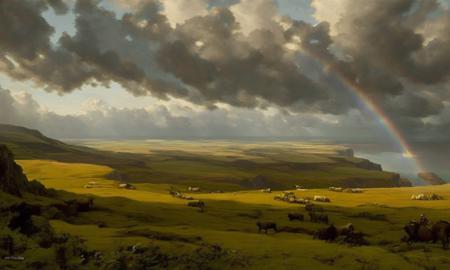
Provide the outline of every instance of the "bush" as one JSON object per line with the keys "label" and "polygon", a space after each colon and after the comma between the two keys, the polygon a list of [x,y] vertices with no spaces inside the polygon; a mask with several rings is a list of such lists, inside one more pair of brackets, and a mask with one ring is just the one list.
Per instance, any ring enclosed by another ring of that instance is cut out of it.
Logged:
{"label": "bush", "polygon": [[29,192],[39,196],[54,197],[56,196],[56,191],[53,189],[49,189],[45,188],[45,186],[38,181],[37,180],[33,180],[27,183],[27,185],[26,190]]}
{"label": "bush", "polygon": [[34,233],[31,235],[32,239],[36,241],[41,247],[46,248],[50,247],[53,243],[55,238],[55,234],[47,219],[43,217],[36,216],[32,216],[32,218],[31,219]]}

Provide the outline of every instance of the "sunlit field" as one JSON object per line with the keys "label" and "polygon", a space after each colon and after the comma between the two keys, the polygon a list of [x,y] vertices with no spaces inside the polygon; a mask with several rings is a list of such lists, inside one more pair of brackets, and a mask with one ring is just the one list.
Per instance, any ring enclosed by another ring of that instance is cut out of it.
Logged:
{"label": "sunlit field", "polygon": [[298,184],[308,187],[326,187],[334,185],[383,187],[398,185],[395,174],[374,169],[375,165],[366,160],[353,157],[352,149],[342,146],[319,143],[258,141],[184,140],[124,140],[114,141],[85,140],[71,142],[79,145],[91,147],[103,151],[112,151],[120,155],[138,155],[141,164],[135,165],[113,165],[113,167],[129,181],[145,183],[161,183],[182,186],[197,185],[206,190],[212,191],[216,190],[233,191],[258,187],[262,188],[268,186],[278,189],[288,189]]}
{"label": "sunlit field", "polygon": [[[87,164],[73,164],[41,160],[19,160],[30,180],[37,179],[49,187],[94,197],[96,210],[79,215],[71,224],[57,220],[50,222],[58,232],[68,232],[86,239],[90,248],[102,250],[111,250],[120,245],[138,243],[156,243],[168,251],[175,253],[191,249],[201,242],[220,244],[242,256],[249,264],[246,268],[257,269],[298,269],[307,265],[307,269],[447,269],[450,262],[450,251],[441,249],[440,244],[414,244],[410,246],[400,241],[404,234],[402,227],[408,221],[424,213],[433,221],[441,219],[450,220],[450,185],[435,187],[389,188],[379,188],[367,189],[359,194],[330,192],[326,189],[308,189],[304,191],[294,191],[297,196],[302,197],[324,195],[331,199],[331,203],[321,203],[333,224],[343,225],[349,222],[353,223],[357,230],[366,233],[369,246],[353,247],[344,244],[330,243],[313,239],[311,235],[299,233],[258,233],[255,225],[256,221],[274,221],[279,226],[301,227],[312,231],[325,226],[307,221],[303,222],[290,222],[287,218],[287,213],[292,212],[306,213],[301,205],[277,201],[272,198],[280,192],[264,193],[258,190],[218,193],[190,193],[195,198],[206,202],[205,212],[186,206],[187,201],[173,197],[168,193],[171,185],[163,184],[135,183],[136,190],[118,189],[119,182],[104,177],[113,171],[110,167]],[[438,201],[412,201],[411,194],[423,193],[438,193],[446,199]],[[96,181],[96,188],[83,188],[87,183]],[[103,222],[108,225],[102,229],[95,225]]]}

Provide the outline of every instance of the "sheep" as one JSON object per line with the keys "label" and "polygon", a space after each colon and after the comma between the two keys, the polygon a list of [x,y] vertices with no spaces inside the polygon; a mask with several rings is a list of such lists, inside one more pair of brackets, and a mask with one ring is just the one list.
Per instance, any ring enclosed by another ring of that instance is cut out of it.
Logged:
{"label": "sheep", "polygon": [[329,187],[330,192],[331,191],[338,192],[342,192],[343,190],[343,188],[341,187]]}
{"label": "sheep", "polygon": [[342,190],[347,193],[363,193],[364,191],[363,189],[359,188],[349,188]]}
{"label": "sheep", "polygon": [[131,190],[135,190],[136,188],[136,187],[128,183],[121,183],[123,184],[119,184],[119,188]]}
{"label": "sheep", "polygon": [[325,202],[330,202],[330,199],[327,197],[323,196],[315,195],[313,199],[314,201]]}
{"label": "sheep", "polygon": [[411,196],[411,199],[414,200],[442,200],[443,198],[442,196],[435,194],[434,193],[430,195],[429,194],[425,194],[421,193],[420,194],[414,195]]}
{"label": "sheep", "polygon": [[309,203],[310,201],[307,199],[301,198],[297,198],[295,201],[295,203],[301,204],[305,204],[305,205]]}
{"label": "sheep", "polygon": [[199,192],[200,191],[200,187],[190,186],[188,187],[188,191],[193,192]]}

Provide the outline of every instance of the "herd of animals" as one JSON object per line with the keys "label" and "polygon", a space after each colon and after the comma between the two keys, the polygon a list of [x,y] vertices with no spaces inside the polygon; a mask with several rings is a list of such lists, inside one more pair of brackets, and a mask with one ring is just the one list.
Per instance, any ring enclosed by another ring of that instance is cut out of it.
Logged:
{"label": "herd of animals", "polygon": [[[431,224],[423,213],[420,217],[419,221],[411,220],[403,228],[406,234],[401,240],[410,244],[416,242],[435,243],[439,241],[441,242],[444,249],[449,248],[450,230],[450,223],[446,221],[441,220]],[[313,238],[332,242],[340,238],[343,242],[356,245],[367,245],[368,241],[364,239],[365,233],[355,231],[355,226],[351,223],[345,224],[347,225],[337,227],[333,224],[318,230],[313,233]],[[329,224],[330,222],[327,214],[321,213],[322,209],[312,204],[306,204],[305,209],[308,213],[310,222]],[[259,232],[265,232],[266,234],[271,230],[275,233],[282,231],[288,231],[279,228],[275,222],[257,222],[256,224]],[[306,221],[305,216],[301,213],[288,213],[287,218],[288,216],[289,221]]]}
{"label": "herd of animals", "polygon": [[[328,215],[324,213],[323,208],[313,202],[329,203],[330,199],[324,196],[315,196],[312,198],[297,198],[293,192],[285,192],[275,196],[274,199],[291,203],[303,204],[310,222],[325,224],[329,225],[314,232],[310,232],[304,229],[288,227],[279,228],[275,222],[262,222],[260,221],[256,223],[258,231],[267,233],[271,231],[275,232],[288,232],[312,234],[315,239],[330,241],[335,241],[340,238],[343,242],[358,245],[364,245],[369,243],[364,238],[364,233],[355,231],[354,225],[350,223],[346,225],[338,227],[330,223]],[[412,220],[404,226],[405,235],[401,240],[410,244],[414,242],[430,242],[435,243],[441,241],[443,248],[448,248],[450,236],[450,223],[446,221],[440,220],[431,225],[425,215],[421,215],[419,221]],[[69,201],[63,204],[53,206],[62,212],[85,211],[89,211],[93,206],[93,201],[91,199],[86,202]],[[202,212],[205,212],[206,205],[204,201],[196,200],[191,196],[171,188],[169,194],[180,199],[188,200],[187,206],[197,208]],[[306,221],[305,215],[301,213],[289,213],[287,217],[289,221]],[[362,193],[363,189],[344,189],[337,187],[330,187],[329,191],[340,192]],[[189,187],[187,192],[200,192],[200,187]],[[412,199],[417,200],[424,200],[422,193],[418,195],[413,195]],[[269,188],[263,189],[260,192],[269,193],[273,191]],[[441,199],[443,198],[434,194],[429,198],[434,199]],[[303,187],[296,187],[297,190]]]}
{"label": "herd of animals", "polygon": [[[324,196],[315,196],[312,198],[296,198],[293,192],[285,192],[280,195],[276,195],[274,199],[294,203],[298,203],[303,204],[310,222],[325,224],[329,225],[314,232],[310,232],[304,229],[288,227],[279,228],[275,222],[264,222],[258,221],[256,224],[258,231],[267,233],[271,231],[275,233],[280,232],[287,232],[312,234],[314,239],[318,239],[332,242],[340,239],[342,242],[355,245],[367,245],[368,241],[364,239],[365,233],[356,231],[354,225],[350,223],[343,226],[336,226],[330,222],[328,215],[324,213],[324,209],[320,206],[313,203],[315,201],[325,203],[329,203],[330,199]],[[412,220],[406,224],[403,228],[406,234],[401,240],[410,244],[414,242],[430,242],[435,243],[440,241],[444,249],[449,248],[450,236],[450,223],[446,221],[441,220],[431,224],[423,213],[418,221]],[[198,200],[194,200],[191,196],[187,206],[199,208],[204,213],[206,205],[204,201]],[[289,221],[306,221],[305,215],[301,213],[288,213],[287,217]],[[343,189],[333,187],[328,190],[340,192],[363,193],[363,189]],[[169,191],[173,196],[183,198],[182,192]],[[272,193],[271,189],[262,189],[261,192],[268,193]]]}

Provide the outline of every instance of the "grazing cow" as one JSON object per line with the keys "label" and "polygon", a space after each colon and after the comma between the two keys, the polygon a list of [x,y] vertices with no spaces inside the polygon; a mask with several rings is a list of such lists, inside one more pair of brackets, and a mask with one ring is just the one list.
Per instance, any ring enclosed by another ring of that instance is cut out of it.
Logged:
{"label": "grazing cow", "polygon": [[300,213],[289,213],[288,216],[289,221],[293,221],[296,220],[300,221],[304,221],[304,215]]}
{"label": "grazing cow", "polygon": [[268,230],[272,229],[275,233],[276,232],[278,231],[276,223],[272,222],[257,222],[256,224],[258,228],[258,232],[261,232],[263,229],[267,235],[268,231]]}
{"label": "grazing cow", "polygon": [[347,244],[359,246],[366,245],[370,244],[369,243],[364,237],[365,236],[364,233],[360,232],[355,232],[353,231],[344,236],[343,242],[347,243]]}
{"label": "grazing cow", "polygon": [[205,203],[203,201],[199,200],[200,201],[192,201],[188,202],[187,206],[199,208],[201,212],[203,212],[205,207]]}
{"label": "grazing cow", "polygon": [[406,225],[404,227],[405,232],[407,233],[407,238],[406,236],[405,240],[409,245],[413,242],[429,242],[433,240],[433,234],[431,230],[426,226],[419,223],[415,221],[411,221]]}
{"label": "grazing cow", "polygon": [[336,227],[332,224],[331,225],[325,228],[320,229],[315,232],[313,238],[327,241],[335,241],[338,235],[338,231]]}
{"label": "grazing cow", "polygon": [[316,195],[316,197],[315,195],[313,199],[314,201],[323,202],[330,202],[330,199],[328,197],[324,196],[320,196]]}
{"label": "grazing cow", "polygon": [[346,236],[354,232],[354,225],[351,223],[349,223],[343,226],[337,227],[338,233],[341,236]]}
{"label": "grazing cow", "polygon": [[316,212],[309,212],[310,220],[312,222],[328,224],[329,221],[328,216],[329,215],[314,213]]}
{"label": "grazing cow", "polygon": [[266,193],[271,193],[271,191],[272,193],[271,188],[266,188],[268,189],[261,189],[261,192]]}
{"label": "grazing cow", "polygon": [[445,249],[449,247],[450,229],[450,223],[446,221],[439,221],[434,224],[433,223],[432,230],[431,228],[433,238],[433,242],[440,240],[442,244]]}
{"label": "grazing cow", "polygon": [[440,240],[442,244],[444,249],[448,248],[449,244],[450,232],[450,223],[443,221],[439,221],[434,224],[431,229],[425,225],[415,221],[412,221],[403,227],[407,235],[404,239],[409,245],[413,242],[428,242],[432,241],[434,243]]}

